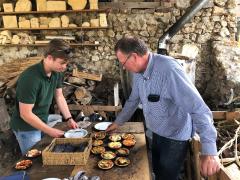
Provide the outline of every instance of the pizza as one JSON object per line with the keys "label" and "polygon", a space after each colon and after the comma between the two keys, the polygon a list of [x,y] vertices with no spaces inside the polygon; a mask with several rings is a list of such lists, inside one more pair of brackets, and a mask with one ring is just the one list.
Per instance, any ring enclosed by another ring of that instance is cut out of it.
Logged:
{"label": "pizza", "polygon": [[102,152],[101,157],[104,159],[109,159],[107,160],[112,159],[113,159],[117,156],[116,155],[114,152],[110,151],[107,151],[103,153]]}
{"label": "pizza", "polygon": [[103,144],[103,141],[101,140],[94,140],[92,145],[95,146],[99,146]]}
{"label": "pizza", "polygon": [[112,160],[108,160],[104,159],[98,162],[98,167],[102,169],[111,169],[112,168],[114,164]]}
{"label": "pizza", "polygon": [[121,156],[124,156],[129,155],[130,151],[126,148],[121,148],[117,150],[116,153]]}
{"label": "pizza", "polygon": [[122,135],[122,139],[135,139],[135,136],[133,134],[125,133],[123,134]]}
{"label": "pizza", "polygon": [[118,166],[128,166],[130,164],[130,160],[128,158],[124,157],[119,157],[113,162]]}
{"label": "pizza", "polygon": [[41,155],[41,151],[40,151],[36,149],[31,149],[33,150],[29,150],[26,155],[26,157],[33,158],[33,157],[37,157],[37,156]]}
{"label": "pizza", "polygon": [[23,160],[18,162],[17,162],[15,166],[15,169],[22,170],[29,168],[32,164],[32,161],[30,160]]}
{"label": "pizza", "polygon": [[108,147],[112,149],[118,149],[122,147],[122,144],[119,142],[110,142],[109,144],[108,142]]}
{"label": "pizza", "polygon": [[114,142],[122,140],[121,139],[121,135],[119,134],[113,134],[109,136],[109,140],[113,141]]}
{"label": "pizza", "polygon": [[130,147],[130,146],[134,146],[136,144],[136,140],[134,139],[125,139],[124,141],[123,139],[123,143],[122,141],[123,145]]}
{"label": "pizza", "polygon": [[106,137],[106,133],[104,132],[96,132],[94,135],[95,140],[96,139],[99,139],[100,140],[105,138]]}
{"label": "pizza", "polygon": [[105,148],[102,146],[96,146],[95,148],[94,146],[91,150],[92,153],[95,154],[100,154],[104,152],[105,152]]}

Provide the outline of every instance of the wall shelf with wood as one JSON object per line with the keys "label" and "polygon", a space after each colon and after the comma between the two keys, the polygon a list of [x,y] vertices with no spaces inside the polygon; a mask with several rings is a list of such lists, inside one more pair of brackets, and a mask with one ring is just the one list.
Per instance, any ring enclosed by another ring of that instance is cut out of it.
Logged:
{"label": "wall shelf with wood", "polygon": [[[1,47],[26,47],[24,46],[31,47],[43,47],[47,45],[47,43],[42,43],[44,44],[0,44]],[[87,43],[71,43],[70,46],[75,47],[79,47],[83,46],[94,47],[100,46],[102,44]]]}
{"label": "wall shelf with wood", "polygon": [[103,29],[107,29],[110,27],[58,27],[54,28],[56,27],[52,27],[50,28],[0,28],[0,30],[4,30],[19,31],[24,31],[28,30],[26,31],[41,30],[76,30],[74,29],[79,30],[94,30]]}
{"label": "wall shelf with wood", "polygon": [[105,9],[98,9],[94,10],[90,9],[78,10],[67,10],[45,11],[30,11],[14,12],[0,12],[0,15],[13,15],[28,14],[44,14],[59,13],[92,13],[96,12],[97,13],[101,13],[106,12],[104,13],[109,13],[111,9],[109,8]]}

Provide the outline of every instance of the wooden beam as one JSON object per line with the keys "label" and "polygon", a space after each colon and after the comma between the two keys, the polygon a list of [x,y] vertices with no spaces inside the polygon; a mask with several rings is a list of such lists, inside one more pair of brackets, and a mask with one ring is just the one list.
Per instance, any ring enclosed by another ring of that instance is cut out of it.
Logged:
{"label": "wooden beam", "polygon": [[102,74],[96,74],[84,72],[81,72],[76,69],[73,69],[72,76],[85,79],[88,79],[96,81],[101,81],[102,79]]}
{"label": "wooden beam", "polygon": [[169,12],[173,9],[172,8],[168,8],[164,7],[161,6],[161,2],[100,2],[99,4],[99,8],[103,8],[120,9],[152,9],[156,9],[160,12]]}
{"label": "wooden beam", "polygon": [[[107,9],[109,8],[114,10],[119,9],[123,10],[126,9],[155,9],[159,12],[170,12],[174,7],[174,3],[172,2],[170,3],[172,7],[166,6],[165,7],[163,2],[158,0],[157,2],[100,2],[99,4],[99,8],[102,9]],[[213,2],[209,1],[203,8],[210,8],[214,6]]]}
{"label": "wooden beam", "polygon": [[116,112],[121,111],[122,107],[123,106],[108,106],[92,105],[80,105],[70,104],[68,106],[70,111],[71,110],[81,110],[87,107],[88,109],[88,107],[94,110],[95,111],[99,111],[112,112]]}
{"label": "wooden beam", "polygon": [[213,115],[213,119],[217,121],[218,120],[229,120],[240,119],[240,112],[236,111],[232,112],[224,111],[212,111]]}

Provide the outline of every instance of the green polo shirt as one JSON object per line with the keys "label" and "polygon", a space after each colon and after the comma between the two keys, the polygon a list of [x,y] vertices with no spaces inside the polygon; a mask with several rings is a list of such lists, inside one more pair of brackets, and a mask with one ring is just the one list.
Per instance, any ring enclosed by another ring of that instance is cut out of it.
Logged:
{"label": "green polo shirt", "polygon": [[37,130],[27,123],[20,117],[19,108],[19,102],[27,104],[34,104],[32,111],[36,115],[44,122],[47,122],[50,105],[51,105],[55,90],[62,87],[62,81],[63,77],[62,73],[52,72],[50,77],[47,76],[44,70],[43,61],[30,67],[25,70],[20,76],[17,82],[16,95],[16,102],[15,109],[11,118],[10,125],[13,130],[18,131],[24,131]]}

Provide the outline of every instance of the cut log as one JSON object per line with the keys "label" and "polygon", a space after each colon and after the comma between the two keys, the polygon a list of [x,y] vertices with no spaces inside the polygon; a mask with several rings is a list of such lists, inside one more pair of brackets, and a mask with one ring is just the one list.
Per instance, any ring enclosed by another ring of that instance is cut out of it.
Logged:
{"label": "cut log", "polygon": [[90,22],[91,27],[99,27],[99,19],[91,19]]}
{"label": "cut log", "polygon": [[20,43],[20,39],[18,35],[13,35],[13,37],[11,41],[12,44],[19,44]]}
{"label": "cut log", "polygon": [[76,89],[74,93],[77,100],[81,100],[83,98],[87,96],[87,91],[84,87],[80,87]]}
{"label": "cut log", "polygon": [[108,26],[106,13],[100,13],[99,16],[100,16],[99,21],[100,27],[107,27]]}
{"label": "cut log", "polygon": [[12,33],[8,30],[3,30],[5,31],[1,31],[0,34],[1,35],[7,36],[8,39],[12,39]]}
{"label": "cut log", "polygon": [[15,16],[2,16],[3,20],[4,27],[7,28],[18,28],[17,17]]}
{"label": "cut log", "polygon": [[68,27],[77,27],[77,25],[72,23],[68,25],[70,26]]}
{"label": "cut log", "polygon": [[13,12],[13,4],[11,3],[3,3],[3,6],[4,12]]}
{"label": "cut log", "polygon": [[66,2],[64,1],[47,1],[47,11],[56,11],[61,10],[65,11],[66,9]]}
{"label": "cut log", "polygon": [[36,0],[37,7],[37,11],[46,11],[47,9],[47,0]]}
{"label": "cut log", "polygon": [[213,119],[217,121],[218,120],[229,120],[240,119],[240,112],[236,111],[234,112],[220,111],[212,111],[213,115]]}
{"label": "cut log", "polygon": [[47,25],[48,27],[49,21],[48,17],[39,17],[39,21],[40,25]]}
{"label": "cut log", "polygon": [[50,42],[50,40],[37,40],[36,39],[35,44],[46,44]]}
{"label": "cut log", "polygon": [[68,4],[72,7],[73,10],[81,10],[85,8],[87,3],[87,0],[68,0]]}
{"label": "cut log", "polygon": [[82,25],[82,27],[90,27],[90,23],[88,22],[83,22]]}
{"label": "cut log", "polygon": [[57,28],[61,27],[61,22],[60,18],[56,17],[57,18],[52,18],[50,22],[49,23],[49,27],[53,27]]}
{"label": "cut log", "polygon": [[85,85],[86,84],[86,80],[82,78],[74,77],[70,76],[68,79],[68,82],[74,84],[81,85]]}
{"label": "cut log", "polygon": [[19,21],[19,22],[18,25],[19,23],[19,28],[30,28],[31,26],[30,20],[25,20],[23,21]]}
{"label": "cut log", "polygon": [[35,18],[31,18],[31,20],[30,18],[31,28],[39,28],[39,19],[34,17]]}
{"label": "cut log", "polygon": [[62,15],[61,17],[62,27],[68,27],[69,25],[69,21],[70,23],[69,17],[65,15]]}
{"label": "cut log", "polygon": [[73,71],[72,76],[81,78],[93,80],[97,81],[101,81],[102,79],[102,74],[94,74],[85,72],[81,72],[76,69],[73,69]]}
{"label": "cut log", "polygon": [[73,40],[77,39],[73,36],[62,36],[58,35],[60,36],[47,35],[46,37],[45,35],[45,39],[50,39],[50,40],[54,39],[58,39],[69,40]]}
{"label": "cut log", "polygon": [[27,12],[32,11],[32,4],[30,0],[18,0],[15,7],[15,12]]}
{"label": "cut log", "polygon": [[90,5],[90,9],[96,10],[97,8],[98,10],[98,0],[89,0]]}

